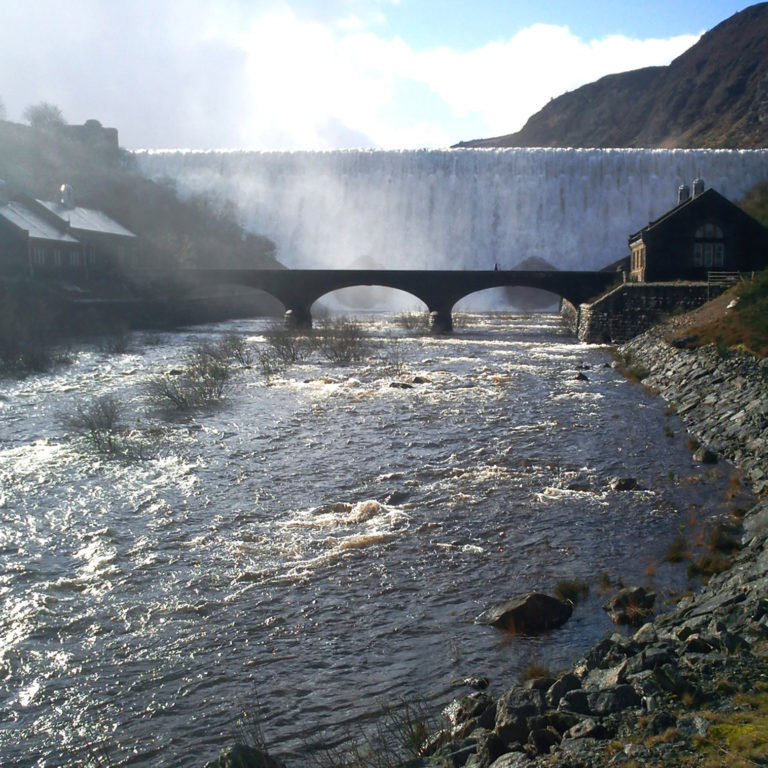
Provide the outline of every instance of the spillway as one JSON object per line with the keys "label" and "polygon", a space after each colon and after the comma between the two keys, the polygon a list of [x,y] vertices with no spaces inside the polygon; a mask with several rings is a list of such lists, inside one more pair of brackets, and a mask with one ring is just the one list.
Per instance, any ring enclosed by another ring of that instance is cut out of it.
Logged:
{"label": "spillway", "polygon": [[559,269],[596,269],[628,256],[627,237],[675,205],[677,187],[698,177],[730,199],[737,200],[759,181],[768,178],[768,150],[540,149],[506,149],[298,152],[217,151],[139,151],[134,154],[140,171],[153,179],[171,179],[182,195],[204,194],[234,204],[245,229],[268,236],[277,244],[279,260],[291,267],[468,268],[511,268],[529,257],[542,257]]}

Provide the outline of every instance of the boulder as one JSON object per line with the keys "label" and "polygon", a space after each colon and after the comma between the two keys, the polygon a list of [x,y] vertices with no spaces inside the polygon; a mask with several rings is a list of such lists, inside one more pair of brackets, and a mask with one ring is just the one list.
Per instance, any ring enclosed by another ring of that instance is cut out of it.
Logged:
{"label": "boulder", "polygon": [[560,677],[546,692],[546,701],[551,706],[556,707],[564,695],[571,690],[578,690],[581,686],[581,680],[574,674],[570,672]]}
{"label": "boulder", "polygon": [[614,477],[609,482],[609,487],[614,491],[628,491],[637,489],[638,485],[636,478],[622,477]]}
{"label": "boulder", "polygon": [[489,682],[488,678],[481,676],[474,676],[463,679],[463,684],[477,691],[485,690],[489,686]]}
{"label": "boulder", "polygon": [[718,462],[718,457],[717,453],[704,447],[700,447],[693,453],[693,460],[699,463],[708,464],[714,464]]}
{"label": "boulder", "polygon": [[487,624],[518,634],[537,635],[560,626],[570,618],[573,609],[570,603],[550,595],[533,591],[511,599],[489,609],[476,618],[476,623]]}
{"label": "boulder", "polygon": [[285,768],[283,763],[273,758],[262,750],[241,744],[237,744],[222,752],[216,760],[206,764],[205,768]]}
{"label": "boulder", "polygon": [[604,604],[603,608],[608,612],[611,619],[614,623],[635,626],[641,626],[653,612],[653,608],[655,601],[655,593],[642,587],[629,587],[621,590]]}
{"label": "boulder", "polygon": [[531,758],[523,752],[516,751],[504,754],[491,764],[490,768],[524,768],[532,764]]}
{"label": "boulder", "polygon": [[543,695],[540,691],[512,689],[503,696],[497,702],[496,716],[494,732],[504,743],[509,744],[517,743],[524,744],[527,740],[531,730],[532,721],[543,713],[545,708]]}

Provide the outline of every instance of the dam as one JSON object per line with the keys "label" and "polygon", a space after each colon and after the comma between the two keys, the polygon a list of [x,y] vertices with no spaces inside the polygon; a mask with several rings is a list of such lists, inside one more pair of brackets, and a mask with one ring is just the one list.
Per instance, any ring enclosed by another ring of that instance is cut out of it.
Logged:
{"label": "dam", "polygon": [[406,150],[399,151],[349,150],[325,152],[194,151],[172,150],[134,152],[137,169],[148,177],[173,183],[182,196],[203,195],[221,206],[233,208],[246,230],[269,236],[277,245],[277,259],[290,268],[364,269],[513,269],[534,256],[561,270],[598,270],[628,255],[627,237],[675,205],[678,185],[699,178],[731,200],[737,201],[756,183],[768,177],[768,150],[556,149],[504,149]]}

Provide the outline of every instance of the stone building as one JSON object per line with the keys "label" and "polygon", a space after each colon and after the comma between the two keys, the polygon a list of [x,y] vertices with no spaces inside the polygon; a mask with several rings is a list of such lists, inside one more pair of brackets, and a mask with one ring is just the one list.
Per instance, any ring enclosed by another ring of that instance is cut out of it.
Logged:
{"label": "stone building", "polygon": [[768,230],[738,207],[713,189],[704,190],[703,181],[696,179],[693,185],[693,196],[687,186],[680,187],[677,205],[665,214],[628,238],[631,255],[630,279],[640,282],[693,281],[707,281],[710,272],[752,272],[768,268]]}

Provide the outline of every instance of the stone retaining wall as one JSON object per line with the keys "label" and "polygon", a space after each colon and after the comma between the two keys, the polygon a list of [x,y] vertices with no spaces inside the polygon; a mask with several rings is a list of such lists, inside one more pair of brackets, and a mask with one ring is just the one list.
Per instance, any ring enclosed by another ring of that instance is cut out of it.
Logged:
{"label": "stone retaining wall", "polygon": [[592,343],[613,343],[626,341],[647,330],[670,314],[695,309],[721,292],[723,288],[711,287],[706,283],[624,283],[590,304],[583,304],[576,310],[570,303],[562,301],[561,314],[580,340]]}
{"label": "stone retaining wall", "polygon": [[768,359],[758,360],[751,355],[730,351],[722,354],[713,346],[692,350],[676,348],[664,342],[659,331],[651,331],[630,341],[619,348],[620,354],[650,371],[643,383],[657,392],[677,411],[690,434],[737,465],[758,495],[768,491]]}

